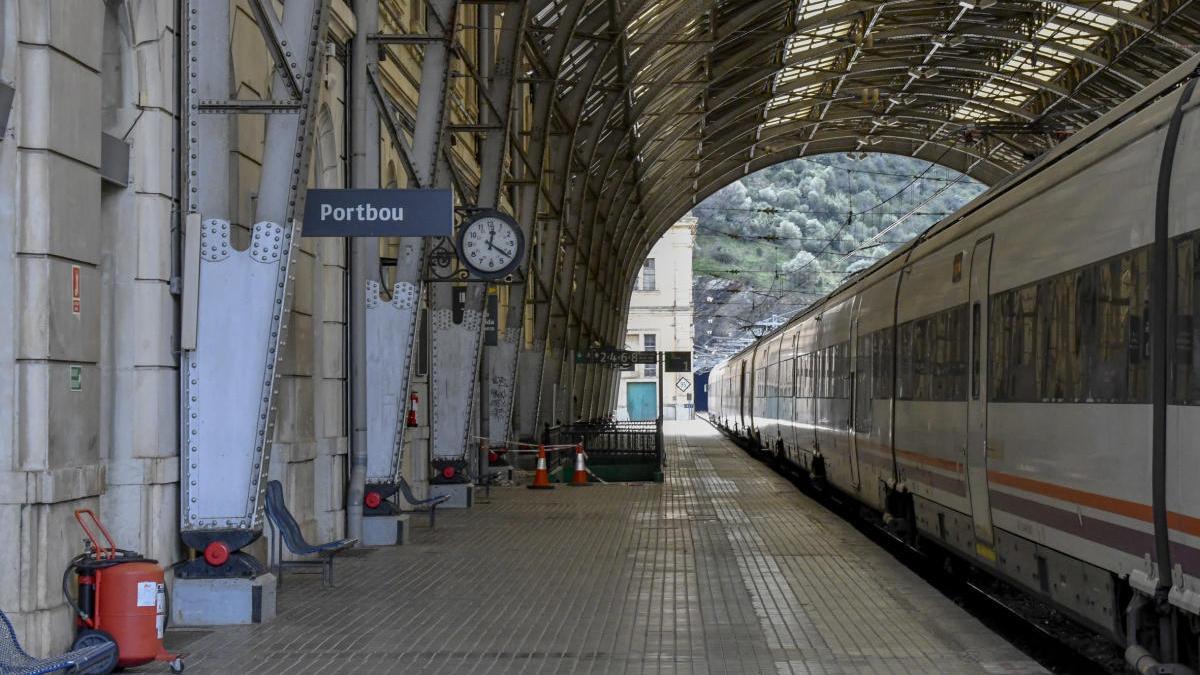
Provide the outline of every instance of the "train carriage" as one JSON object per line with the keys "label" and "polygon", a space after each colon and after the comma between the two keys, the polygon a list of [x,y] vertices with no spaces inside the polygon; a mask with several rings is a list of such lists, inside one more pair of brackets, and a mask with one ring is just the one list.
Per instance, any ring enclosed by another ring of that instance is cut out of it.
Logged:
{"label": "train carriage", "polygon": [[[1138,615],[1124,616],[1131,598],[1165,595],[1183,626],[1200,625],[1200,495],[1192,486],[1200,475],[1200,337],[1195,319],[1200,300],[1200,175],[1200,96],[1164,81],[1002,185],[998,186],[711,372],[722,393],[712,408],[713,419],[737,434],[766,444],[779,440],[788,461],[819,476],[833,488],[881,512],[906,503],[916,534],[1022,586],[1121,641]],[[1196,635],[1179,627],[1182,657],[1195,664],[1200,647]],[[743,373],[751,371],[755,389],[747,389]]]}

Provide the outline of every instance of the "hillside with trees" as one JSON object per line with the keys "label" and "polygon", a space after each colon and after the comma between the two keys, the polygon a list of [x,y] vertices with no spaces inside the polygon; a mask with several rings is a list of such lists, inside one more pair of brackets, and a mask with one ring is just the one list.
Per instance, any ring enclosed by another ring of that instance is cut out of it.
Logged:
{"label": "hillside with trees", "polygon": [[791,160],[752,174],[718,191],[692,210],[698,221],[694,255],[695,355],[697,368],[713,364],[768,326],[788,318],[835,288],[851,274],[869,266],[982,192],[985,186],[957,172],[925,161],[871,152],[860,158],[839,154]]}

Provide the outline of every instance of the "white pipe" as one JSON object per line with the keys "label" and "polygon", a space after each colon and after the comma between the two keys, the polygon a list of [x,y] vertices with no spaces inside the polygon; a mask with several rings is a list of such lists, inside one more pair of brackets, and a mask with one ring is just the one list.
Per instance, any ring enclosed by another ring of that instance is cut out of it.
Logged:
{"label": "white pipe", "polygon": [[[346,513],[348,537],[361,539],[367,462],[366,310],[365,301],[366,282],[370,275],[376,273],[379,262],[377,238],[354,238],[351,247],[351,281],[348,299],[351,306],[351,416],[352,430],[349,479]],[[354,187],[379,187],[379,120],[373,99],[368,96],[367,66],[374,61],[374,51],[367,38],[378,30],[378,0],[355,0],[356,33],[353,39],[350,61],[351,71],[351,97],[349,113],[351,117],[351,178]]]}

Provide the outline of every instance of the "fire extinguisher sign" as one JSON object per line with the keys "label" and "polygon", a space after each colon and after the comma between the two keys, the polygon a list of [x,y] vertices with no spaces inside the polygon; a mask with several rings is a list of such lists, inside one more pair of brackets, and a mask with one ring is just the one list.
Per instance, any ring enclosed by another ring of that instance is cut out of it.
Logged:
{"label": "fire extinguisher sign", "polygon": [[157,603],[157,594],[158,590],[156,582],[150,581],[146,582],[139,582],[137,586],[137,607],[156,607]]}
{"label": "fire extinguisher sign", "polygon": [[72,305],[72,313],[79,316],[81,312],[81,268],[77,265],[71,265],[71,283]]}

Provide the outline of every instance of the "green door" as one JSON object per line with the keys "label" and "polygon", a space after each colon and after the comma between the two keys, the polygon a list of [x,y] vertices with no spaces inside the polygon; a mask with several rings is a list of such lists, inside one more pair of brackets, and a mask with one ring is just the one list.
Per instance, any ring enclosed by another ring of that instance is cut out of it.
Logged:
{"label": "green door", "polygon": [[627,405],[628,413],[630,421],[648,421],[657,419],[656,383],[650,382],[632,382],[627,384]]}

